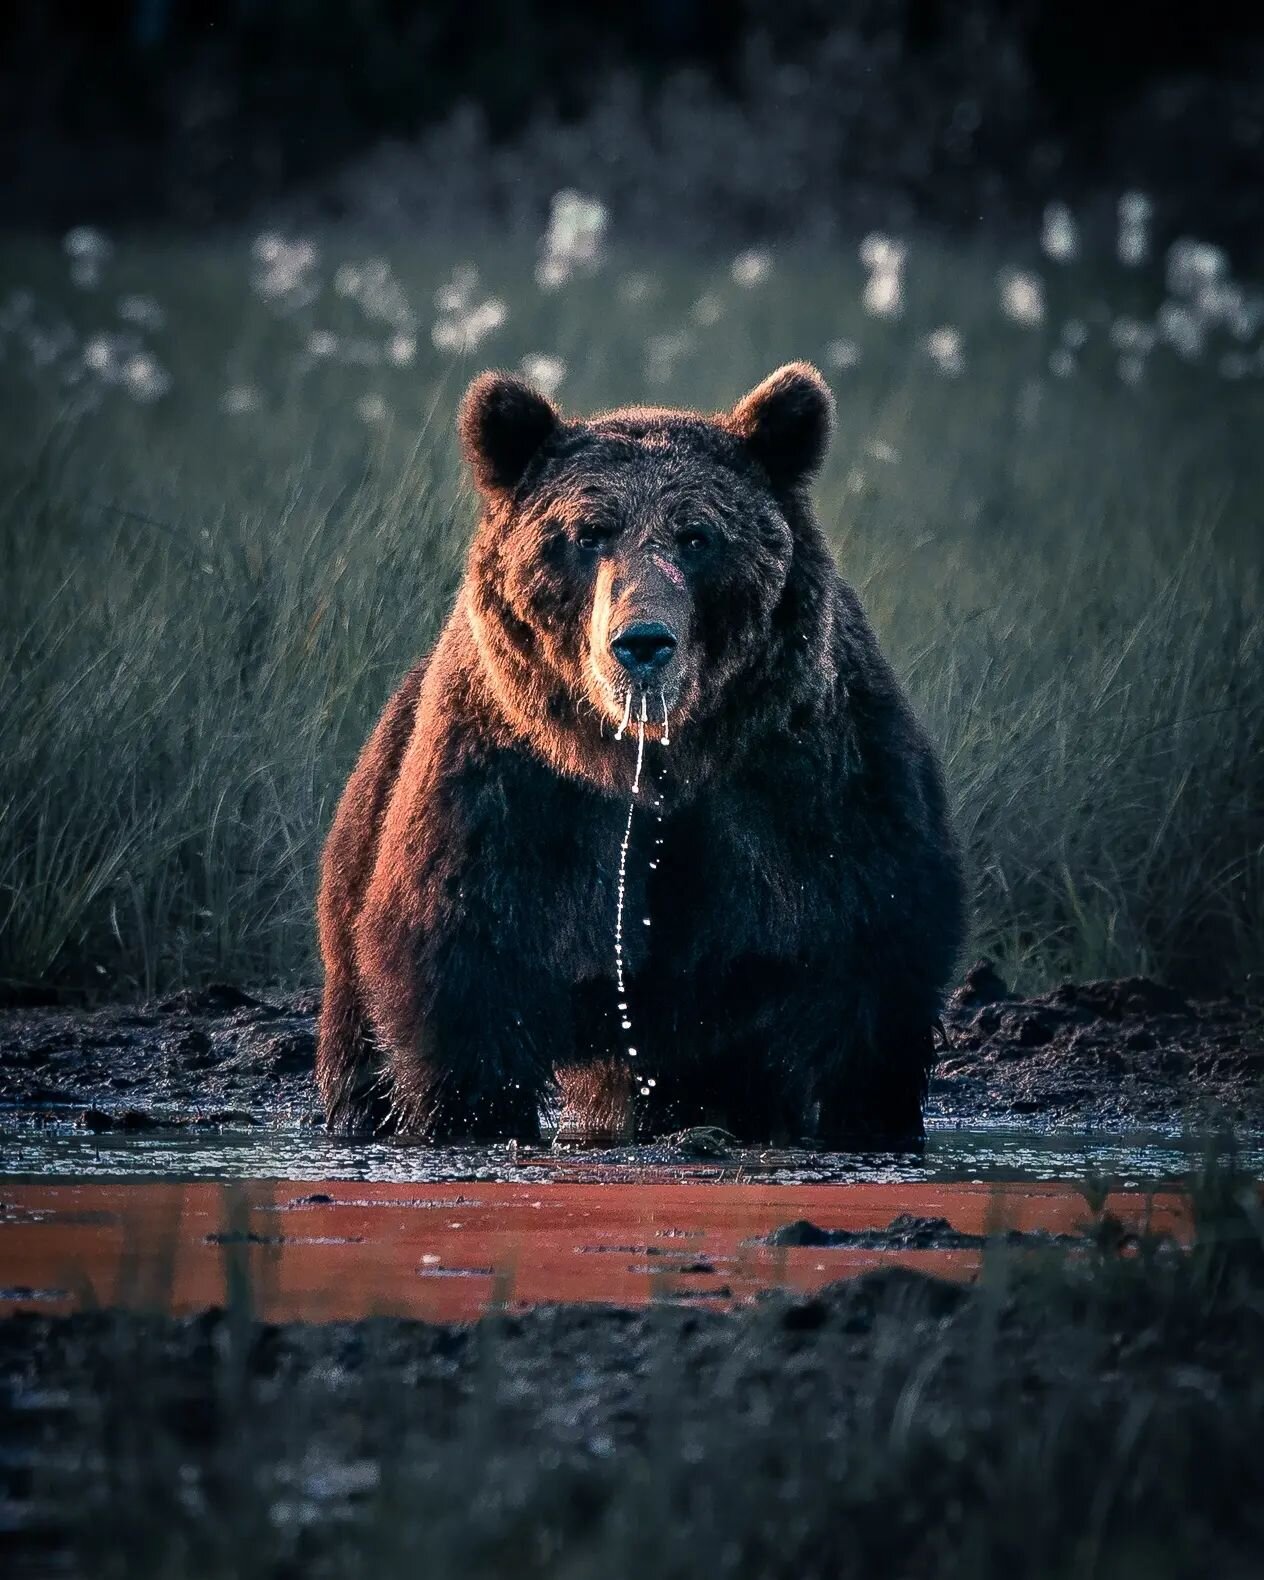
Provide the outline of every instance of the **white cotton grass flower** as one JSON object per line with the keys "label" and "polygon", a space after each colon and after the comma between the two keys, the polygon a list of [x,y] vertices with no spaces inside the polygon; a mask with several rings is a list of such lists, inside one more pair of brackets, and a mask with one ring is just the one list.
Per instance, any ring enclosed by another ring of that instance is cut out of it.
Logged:
{"label": "white cotton grass flower", "polygon": [[564,360],[550,353],[538,352],[525,355],[519,365],[519,369],[525,379],[544,395],[550,397],[555,394],[566,376],[567,366]]}
{"label": "white cotton grass flower", "polygon": [[154,298],[141,294],[131,294],[120,298],[117,304],[116,311],[119,318],[144,330],[157,331],[164,327],[166,320],[165,312]]}
{"label": "white cotton grass flower", "polygon": [[882,233],[870,233],[860,242],[859,255],[862,264],[868,271],[885,270],[898,272],[903,269],[907,258],[907,248],[905,243]]}
{"label": "white cotton grass flower", "polygon": [[132,397],[143,404],[148,404],[160,399],[170,391],[171,377],[148,352],[138,352],[127,358],[122,369],[122,383]]}
{"label": "white cotton grass flower", "polygon": [[63,249],[67,255],[73,258],[93,258],[100,262],[106,261],[113,253],[113,245],[102,232],[91,226],[78,226],[69,230],[63,238]]}
{"label": "white cotton grass flower", "polygon": [[1160,338],[1185,360],[1197,360],[1203,353],[1205,346],[1205,326],[1198,314],[1186,303],[1168,300],[1160,305],[1157,317],[1157,327]]}
{"label": "white cotton grass flower", "polygon": [[321,360],[331,358],[338,352],[338,338],[334,333],[326,329],[315,329],[310,332],[307,339],[306,348],[310,356]]}
{"label": "white cotton grass flower", "polygon": [[83,364],[92,372],[108,382],[115,382],[120,378],[124,359],[131,346],[130,340],[125,336],[104,332],[99,332],[90,336],[83,346]]}
{"label": "white cotton grass flower", "polygon": [[235,385],[228,388],[220,397],[219,408],[222,413],[231,416],[244,416],[258,411],[263,404],[261,392],[255,386],[245,385]]}
{"label": "white cotton grass flower", "polygon": [[83,346],[81,357],[81,369],[98,384],[120,387],[140,403],[152,403],[168,393],[171,386],[171,376],[144,347],[133,332],[100,331],[88,337]]}
{"label": "white cotton grass flower", "polygon": [[571,279],[571,268],[565,259],[552,255],[546,255],[538,261],[535,273],[536,283],[541,290],[552,292],[559,289]]}
{"label": "white cotton grass flower", "polygon": [[1049,370],[1053,376],[1062,379],[1068,378],[1075,373],[1077,365],[1072,351],[1065,346],[1059,346],[1050,355],[1048,361]]}
{"label": "white cotton grass flower", "polygon": [[858,366],[861,360],[861,350],[855,341],[845,338],[838,338],[829,342],[825,350],[825,358],[828,365],[834,370],[840,372],[848,371]]}
{"label": "white cotton grass flower", "polygon": [[897,465],[900,459],[899,451],[887,441],[880,439],[874,439],[866,442],[864,447],[867,454],[877,461],[885,465]]}
{"label": "white cotton grass flower", "polygon": [[1012,321],[1024,327],[1037,327],[1043,322],[1045,315],[1044,287],[1041,278],[1032,272],[1006,267],[998,273],[997,282],[1002,312]]}
{"label": "white cotton grass flower", "polygon": [[400,332],[392,336],[387,346],[387,361],[398,367],[410,366],[416,358],[417,342],[415,334]]}
{"label": "white cotton grass flower", "polygon": [[551,291],[561,288],[576,272],[593,273],[601,264],[609,215],[601,200],[568,188],[555,194],[551,201],[549,218],[536,271],[536,280],[541,289]]}
{"label": "white cotton grass flower", "polygon": [[1241,286],[1230,280],[1214,279],[1194,289],[1191,304],[1207,324],[1222,326],[1232,333],[1237,329],[1244,329],[1246,333],[1238,333],[1235,338],[1252,339],[1253,327],[1247,305],[1247,295]]}
{"label": "white cotton grass flower", "polygon": [[1078,228],[1069,206],[1055,201],[1045,207],[1042,218],[1041,245],[1046,255],[1055,262],[1070,262],[1078,256],[1079,248]]}
{"label": "white cotton grass flower", "polygon": [[1118,219],[1117,254],[1121,263],[1127,267],[1135,268],[1145,263],[1150,255],[1150,231],[1153,209],[1150,199],[1142,193],[1131,191],[1121,196],[1118,206]]}
{"label": "white cotton grass flower", "polygon": [[1143,357],[1153,350],[1157,342],[1158,332],[1153,325],[1122,315],[1111,324],[1109,335],[1111,345],[1118,351],[1124,354]]}
{"label": "white cotton grass flower", "polygon": [[440,314],[459,315],[467,310],[479,285],[479,274],[476,266],[470,263],[463,263],[455,267],[449,279],[437,289],[434,295],[434,305]]}
{"label": "white cotton grass flower", "polygon": [[965,371],[964,344],[960,331],[953,326],[947,325],[937,328],[924,338],[923,347],[940,372],[947,377],[958,377]]}
{"label": "white cotton grass flower", "polygon": [[355,302],[366,317],[405,332],[416,328],[416,318],[402,286],[392,273],[389,262],[381,258],[372,258],[358,263],[345,263],[336,271],[333,284],[336,293]]}
{"label": "white cotton grass flower", "polygon": [[367,393],[358,399],[355,407],[358,417],[366,424],[379,424],[385,422],[389,415],[389,408],[383,397],[376,393]]}
{"label": "white cotton grass flower", "polygon": [[63,249],[70,260],[70,276],[73,284],[82,289],[95,289],[100,283],[102,270],[113,253],[113,245],[103,233],[91,226],[78,226],[68,231],[63,239]]}
{"label": "white cotton grass flower", "polygon": [[730,272],[735,283],[744,288],[752,288],[762,285],[770,278],[773,267],[773,257],[766,249],[747,249],[732,261]]}
{"label": "white cotton grass flower", "polygon": [[904,303],[903,284],[901,275],[895,272],[879,270],[873,273],[866,283],[862,298],[865,310],[875,317],[894,318],[902,314]]}
{"label": "white cotton grass flower", "polygon": [[1131,387],[1139,385],[1144,377],[1145,369],[1145,360],[1143,356],[1131,354],[1119,357],[1117,364],[1117,372],[1121,381]]}
{"label": "white cotton grass flower", "polygon": [[862,240],[859,250],[860,262],[870,272],[862,296],[864,309],[875,317],[895,318],[901,315],[904,305],[903,272],[907,255],[905,243],[881,233],[871,233]]}
{"label": "white cotton grass flower", "polygon": [[461,265],[454,273],[450,280],[436,292],[435,303],[441,314],[431,329],[431,340],[437,350],[448,353],[457,353],[473,350],[507,320],[508,310],[504,302],[494,296],[478,301],[479,279],[477,270],[471,265]]}
{"label": "white cotton grass flower", "polygon": [[506,305],[498,299],[489,298],[467,313],[461,323],[463,349],[472,349],[504,323],[508,315]]}
{"label": "white cotton grass flower", "polygon": [[711,327],[720,321],[724,313],[724,301],[717,293],[707,292],[697,299],[690,310],[690,319],[697,326],[701,328]]}
{"label": "white cotton grass flower", "polygon": [[252,288],[265,302],[281,311],[293,311],[310,304],[319,293],[319,282],[316,276],[319,255],[314,243],[306,239],[289,239],[275,232],[265,232],[256,237],[252,245]]}
{"label": "white cotton grass flower", "polygon": [[1228,279],[1228,257],[1220,247],[1191,238],[1179,238],[1169,247],[1166,259],[1166,284],[1169,295],[1189,298]]}
{"label": "white cotton grass flower", "polygon": [[1063,345],[1073,351],[1082,349],[1089,337],[1089,326],[1082,318],[1074,317],[1065,322],[1059,335]]}

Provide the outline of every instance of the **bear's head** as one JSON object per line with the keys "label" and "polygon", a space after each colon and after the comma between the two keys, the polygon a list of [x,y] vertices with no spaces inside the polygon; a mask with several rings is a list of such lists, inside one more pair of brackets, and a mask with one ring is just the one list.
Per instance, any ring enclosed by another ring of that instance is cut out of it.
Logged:
{"label": "bear's head", "polygon": [[463,451],[484,501],[484,513],[470,552],[463,600],[483,664],[510,719],[565,770],[602,783],[618,782],[607,747],[623,726],[660,740],[667,730],[697,739],[756,716],[774,694],[783,706],[794,702],[797,682],[819,683],[827,649],[832,563],[807,503],[806,486],[823,459],[832,424],[833,400],[821,375],[805,363],[780,368],[729,411],[710,417],[687,411],[632,408],[569,421],[543,396],[513,376],[489,372],[475,380],[463,400],[459,424]]}

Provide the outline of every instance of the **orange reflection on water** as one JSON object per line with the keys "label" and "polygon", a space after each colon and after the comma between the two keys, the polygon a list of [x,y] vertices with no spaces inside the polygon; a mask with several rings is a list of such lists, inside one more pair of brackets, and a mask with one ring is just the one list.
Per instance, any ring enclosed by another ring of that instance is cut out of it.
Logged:
{"label": "orange reflection on water", "polygon": [[[1076,1233],[1088,1215],[1082,1196],[1063,1183],[778,1185],[665,1183],[549,1184],[256,1183],[230,1191],[218,1182],[139,1181],[5,1184],[0,1212],[0,1314],[21,1308],[64,1312],[84,1303],[126,1307],[159,1306],[181,1313],[225,1303],[227,1277],[248,1268],[257,1314],[269,1320],[334,1320],[384,1313],[445,1321],[474,1319],[489,1303],[598,1302],[635,1306],[664,1295],[726,1305],[778,1285],[804,1291],[880,1266],[896,1264],[962,1280],[975,1274],[979,1250],[886,1250],[752,1245],[749,1241],[800,1218],[826,1229],[881,1229],[899,1214],[943,1218],[967,1234],[1010,1229]],[[1178,1193],[1120,1192],[1107,1205],[1124,1224],[1189,1236],[1189,1210]]]}

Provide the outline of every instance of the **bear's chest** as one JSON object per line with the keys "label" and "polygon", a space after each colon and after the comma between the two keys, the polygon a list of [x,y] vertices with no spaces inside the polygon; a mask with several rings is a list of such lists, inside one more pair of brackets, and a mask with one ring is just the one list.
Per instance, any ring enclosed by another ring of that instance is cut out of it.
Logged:
{"label": "bear's chest", "polygon": [[572,982],[615,976],[619,950],[626,974],[695,972],[750,955],[803,953],[820,940],[823,918],[839,914],[835,891],[845,878],[832,818],[819,798],[779,802],[756,787],[720,786],[681,809],[659,808],[653,801],[654,779],[642,782],[650,795],[631,806],[540,770],[487,799],[470,833],[463,890],[472,923],[492,927],[529,967]]}

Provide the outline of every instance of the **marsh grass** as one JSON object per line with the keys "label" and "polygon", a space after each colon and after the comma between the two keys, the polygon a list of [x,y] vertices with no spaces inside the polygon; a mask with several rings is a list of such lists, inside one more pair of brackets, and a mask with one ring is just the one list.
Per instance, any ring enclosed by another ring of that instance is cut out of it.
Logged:
{"label": "marsh grass", "polygon": [[893,1268],[805,1297],[772,1295],[752,1310],[726,1316],[661,1303],[642,1313],[576,1308],[505,1310],[464,1329],[383,1318],[352,1324],[267,1326],[256,1321],[249,1247],[234,1247],[228,1309],[181,1320],[95,1312],[69,1319],[23,1318],[0,1325],[0,1361],[17,1408],[9,1462],[25,1468],[14,1555],[62,1553],[64,1572],[112,1576],[459,1575],[871,1576],[1171,1577],[1254,1573],[1262,1528],[1257,1447],[1264,1420],[1260,1306],[1264,1261],[1258,1191],[1216,1143],[1191,1181],[1197,1235],[1188,1251],[1155,1234],[1121,1244],[1090,1185],[1083,1247],[1017,1253],[996,1241],[968,1290]]}
{"label": "marsh grass", "polygon": [[[50,249],[9,241],[0,255],[0,278],[33,290],[42,319],[85,347],[125,291],[159,296],[166,323],[144,341],[171,379],[165,396],[142,402],[75,371],[74,351],[44,370],[10,335],[0,367],[0,547],[7,581],[0,638],[0,985],[111,997],[221,977],[258,983],[313,977],[312,896],[320,841],[356,752],[395,681],[435,637],[451,601],[475,513],[450,436],[456,400],[472,372],[546,351],[567,365],[560,399],[578,411],[633,399],[724,406],[777,363],[850,340],[858,361],[834,374],[840,434],[815,496],[844,573],[859,586],[890,654],[944,752],[975,891],[973,951],[991,951],[1026,986],[1070,976],[1155,972],[1200,986],[1240,981],[1261,964],[1264,820],[1259,784],[1264,731],[1264,648],[1257,539],[1264,385],[1156,350],[1135,388],[1120,382],[1107,336],[1113,314],[1153,312],[1157,297],[1132,274],[1084,265],[1049,282],[1045,325],[1023,328],[996,311],[996,253],[923,241],[914,249],[901,320],[865,316],[859,263],[806,248],[785,251],[762,284],[743,290],[723,263],[612,252],[599,272],[547,293],[532,283],[532,252],[472,237],[482,295],[508,304],[506,323],[464,356],[430,347],[428,305],[455,260],[422,247],[390,256],[411,308],[376,324],[330,285],[341,242],[325,243],[316,295],[270,302],[249,288],[249,241],[137,242],[116,249],[107,294],[74,292]],[[925,335],[948,322],[963,338],[965,371],[945,378],[924,352]],[[1074,314],[1089,327],[1071,378],[1049,373],[1051,349]],[[382,352],[401,325],[415,343],[405,366]],[[335,354],[311,354],[313,330],[334,336]]]}

